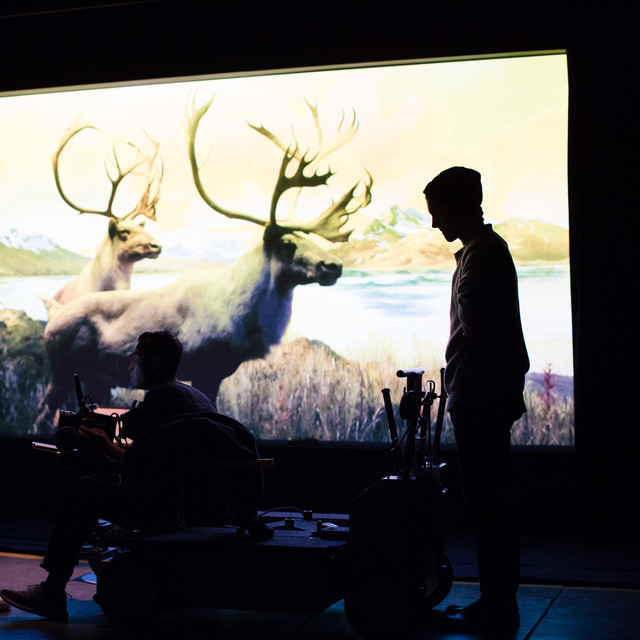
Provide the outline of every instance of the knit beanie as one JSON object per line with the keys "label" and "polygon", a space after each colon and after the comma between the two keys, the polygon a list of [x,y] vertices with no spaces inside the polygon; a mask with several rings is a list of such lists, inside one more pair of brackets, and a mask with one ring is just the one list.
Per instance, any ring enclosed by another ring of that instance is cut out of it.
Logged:
{"label": "knit beanie", "polygon": [[473,169],[457,166],[443,171],[427,184],[423,192],[427,198],[432,198],[454,212],[474,212],[479,209],[482,202],[483,196],[480,173]]}

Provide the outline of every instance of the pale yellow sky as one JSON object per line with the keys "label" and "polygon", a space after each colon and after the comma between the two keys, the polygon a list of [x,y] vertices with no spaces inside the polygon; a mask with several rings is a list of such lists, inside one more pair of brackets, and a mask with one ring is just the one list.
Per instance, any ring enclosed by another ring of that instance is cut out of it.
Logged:
{"label": "pale yellow sky", "polygon": [[[305,98],[318,105],[326,140],[334,133],[344,111],[348,121],[355,111],[360,128],[352,141],[328,158],[335,173],[328,188],[315,189],[300,203],[299,216],[311,218],[370,171],[374,181],[371,205],[363,212],[371,219],[385,214],[392,205],[424,209],[423,186],[441,170],[456,164],[474,167],[483,174],[486,218],[497,221],[512,217],[537,218],[568,227],[566,167],[567,141],[567,74],[564,54],[511,59],[419,64],[100,88],[0,97],[0,218],[3,231],[12,228],[49,235],[71,250],[88,250],[97,244],[107,225],[97,216],[79,218],[60,198],[54,185],[51,158],[63,131],[78,118],[116,136],[147,144],[142,128],[159,141],[165,170],[157,221],[149,227],[156,235],[187,226],[197,234],[219,227],[237,227],[203,205],[192,184],[182,128],[187,98],[196,89],[199,104],[215,95],[214,104],[202,122],[198,140],[199,157],[204,158],[212,144],[211,157],[201,175],[211,195],[226,207],[265,217],[283,152],[245,124],[262,124],[289,144],[294,134],[301,147],[315,149],[315,134]],[[70,196],[92,208],[104,206],[109,189],[102,172],[102,137],[86,133],[71,142],[61,158],[61,176]]]}

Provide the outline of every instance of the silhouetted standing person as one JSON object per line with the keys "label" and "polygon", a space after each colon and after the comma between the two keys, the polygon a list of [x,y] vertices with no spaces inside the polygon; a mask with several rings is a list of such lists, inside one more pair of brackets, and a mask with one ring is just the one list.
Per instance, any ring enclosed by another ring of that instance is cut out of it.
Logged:
{"label": "silhouetted standing person", "polygon": [[463,631],[513,631],[519,626],[519,613],[516,595],[520,579],[519,539],[515,498],[512,491],[509,464],[511,426],[526,410],[523,399],[524,377],[530,366],[521,326],[516,270],[506,242],[483,220],[481,176],[477,171],[462,167],[452,167],[439,174],[423,189],[434,229],[438,227],[448,242],[461,239],[463,246],[455,255],[456,267],[452,281],[450,316],[450,334],[446,349],[445,387],[448,394],[447,409],[453,422],[466,509],[477,527],[477,558],[480,581],[480,599],[467,607],[448,607],[442,622],[447,628]]}

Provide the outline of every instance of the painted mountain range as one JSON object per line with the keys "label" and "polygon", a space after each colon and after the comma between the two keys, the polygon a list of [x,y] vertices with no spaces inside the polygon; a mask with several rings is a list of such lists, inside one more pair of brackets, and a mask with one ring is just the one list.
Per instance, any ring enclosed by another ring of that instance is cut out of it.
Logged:
{"label": "painted mountain range", "polygon": [[62,275],[78,273],[84,265],[88,262],[87,258],[62,248],[49,238],[39,234],[24,233],[12,228],[9,232],[0,233],[0,276],[11,277],[41,275]]}
{"label": "painted mountain range", "polygon": [[[352,234],[349,244],[335,250],[347,268],[358,268],[388,270],[399,269],[451,269],[454,265],[453,255],[461,246],[460,242],[448,243],[438,229],[431,229],[431,217],[415,209],[402,210],[397,207],[393,207],[384,219],[376,219],[360,234]],[[539,220],[512,219],[494,225],[494,229],[507,241],[516,264],[553,263],[569,263],[569,244],[568,229]]]}
{"label": "painted mountain range", "polygon": [[[394,206],[385,217],[373,221],[360,233],[353,233],[349,241],[334,248],[332,252],[343,261],[346,268],[385,270],[412,269],[451,269],[454,263],[453,254],[460,246],[459,242],[447,244],[438,229],[432,229],[430,217],[415,209],[402,210]],[[65,249],[46,236],[13,230],[0,234],[0,277],[76,274],[89,259]],[[512,219],[493,226],[509,245],[516,264],[550,263],[567,263],[569,258],[567,229],[543,221]],[[171,271],[182,268],[187,262],[191,266],[217,265],[232,262],[244,247],[223,234],[199,236],[197,245],[175,244],[175,233],[172,245],[163,241],[163,251],[158,261],[137,264],[136,270]]]}

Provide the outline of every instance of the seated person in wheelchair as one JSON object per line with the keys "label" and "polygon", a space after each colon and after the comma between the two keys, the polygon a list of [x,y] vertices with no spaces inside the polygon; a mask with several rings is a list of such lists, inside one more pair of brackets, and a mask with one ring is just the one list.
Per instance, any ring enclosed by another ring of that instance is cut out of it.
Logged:
{"label": "seated person in wheelchair", "polygon": [[[62,492],[60,508],[44,559],[40,565],[49,573],[42,583],[28,587],[25,591],[1,590],[0,595],[10,605],[52,620],[64,621],[68,619],[65,589],[81,553],[83,544],[99,517],[127,528],[139,528],[176,524],[177,496],[185,492],[185,475],[192,467],[199,471],[225,460],[257,460],[257,452],[252,434],[235,420],[218,414],[214,403],[200,391],[178,381],[176,375],[182,352],[181,342],[169,332],[146,332],[140,336],[129,366],[133,386],[147,391],[143,404],[123,416],[124,436],[134,442],[126,448],[110,440],[104,431],[81,425],[79,431],[110,458],[119,462],[120,482],[94,477],[84,477],[68,482]],[[248,474],[239,474],[226,483],[225,492],[229,493],[235,506],[235,519],[247,523],[254,517],[262,496],[262,473],[257,467]],[[202,488],[202,474],[194,484],[200,487],[199,496],[187,498],[185,508],[193,507],[195,524],[224,524],[229,516],[228,499],[211,499],[210,487]]]}

